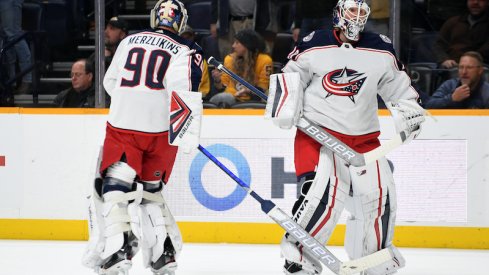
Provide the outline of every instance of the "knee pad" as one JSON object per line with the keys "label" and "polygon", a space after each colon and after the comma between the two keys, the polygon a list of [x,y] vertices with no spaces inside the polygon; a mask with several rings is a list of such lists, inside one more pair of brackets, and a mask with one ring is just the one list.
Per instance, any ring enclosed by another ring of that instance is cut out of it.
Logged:
{"label": "knee pad", "polygon": [[392,245],[396,208],[394,184],[390,168],[385,158],[383,160],[379,160],[378,165],[374,163],[362,168],[352,168],[353,193],[346,208],[351,214],[347,221],[345,245],[348,254],[351,259],[356,259]]}
{"label": "knee pad", "polygon": [[391,253],[392,257],[392,259],[380,265],[374,267],[367,270],[366,274],[369,275],[385,275],[392,274],[396,273],[397,270],[405,266],[405,260],[398,249],[394,246],[389,246],[388,248]]}
{"label": "knee pad", "polygon": [[[294,214],[293,219],[321,243],[325,243],[329,238],[341,215],[349,190],[349,185],[344,182],[344,175],[348,175],[348,168],[340,163],[344,162],[338,159],[334,160],[333,155],[329,150],[322,148],[318,165],[313,181],[306,179],[304,183],[301,196],[294,206]],[[339,161],[336,164],[332,161]]]}
{"label": "knee pad", "polygon": [[[107,175],[103,180],[99,178],[95,180],[93,193],[89,198],[89,217],[90,233],[89,244],[83,259],[83,264],[88,267],[96,269],[111,259],[108,258],[121,250],[125,250],[125,257],[130,259],[137,251],[137,242],[134,241],[130,232],[130,217],[128,213],[128,205],[131,200],[135,200],[137,196],[132,190],[133,182],[137,172],[125,163],[118,162],[108,168]],[[125,248],[129,245],[136,247],[129,248]]]}

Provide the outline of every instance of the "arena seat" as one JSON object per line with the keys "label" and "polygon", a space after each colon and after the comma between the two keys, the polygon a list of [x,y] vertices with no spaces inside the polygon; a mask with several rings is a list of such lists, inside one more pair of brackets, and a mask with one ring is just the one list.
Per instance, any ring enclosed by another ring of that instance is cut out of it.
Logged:
{"label": "arena seat", "polygon": [[427,94],[431,95],[433,91],[433,77],[433,72],[436,68],[436,63],[411,63],[407,65],[407,70],[411,79],[421,90]]}
{"label": "arena seat", "polygon": [[272,52],[272,57],[274,68],[274,73],[280,72],[280,69],[288,62],[287,56],[292,50],[294,46],[294,42],[292,36],[292,34],[288,33],[277,33],[276,38],[275,36]]}
{"label": "arena seat", "polygon": [[211,12],[211,1],[206,1],[204,2],[195,2],[187,4],[186,8],[188,15],[188,20],[187,24],[191,26],[198,35],[204,36],[210,34]]}

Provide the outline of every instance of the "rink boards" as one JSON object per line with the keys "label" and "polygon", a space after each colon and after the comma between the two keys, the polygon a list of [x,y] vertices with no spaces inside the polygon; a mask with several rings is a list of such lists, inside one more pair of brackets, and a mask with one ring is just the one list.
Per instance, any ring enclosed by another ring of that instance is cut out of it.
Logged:
{"label": "rink boards", "polygon": [[[2,198],[0,202],[0,238],[27,239],[87,239],[86,208],[86,196],[94,173],[96,156],[103,141],[107,110],[79,109],[32,109],[0,108],[0,187]],[[489,188],[487,184],[489,167],[489,112],[484,110],[474,111],[469,110],[451,111],[432,111],[437,121],[428,119],[418,140],[399,148],[387,157],[394,165],[394,173],[398,194],[398,214],[395,241],[399,246],[426,247],[489,248]],[[257,203],[202,155],[195,152],[189,154],[180,154],[165,193],[168,202],[181,227],[186,242],[278,243],[283,231],[261,212]],[[203,121],[201,144],[263,197],[270,198],[283,209],[289,212],[299,190],[295,181],[292,147],[295,130],[279,130],[262,118],[263,110],[206,110]],[[381,111],[381,142],[388,140],[394,133],[392,122],[386,112]],[[344,233],[344,215],[329,244],[341,245]]]}

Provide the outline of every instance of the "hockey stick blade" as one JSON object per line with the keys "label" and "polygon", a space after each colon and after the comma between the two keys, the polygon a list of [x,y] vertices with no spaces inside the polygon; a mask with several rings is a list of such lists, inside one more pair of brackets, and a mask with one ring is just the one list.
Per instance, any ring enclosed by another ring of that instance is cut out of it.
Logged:
{"label": "hockey stick blade", "polygon": [[[315,140],[338,155],[339,157],[356,167],[364,166],[375,161],[384,156],[402,144],[403,138],[402,133],[398,135],[391,141],[376,148],[369,152],[363,154],[357,152],[347,145],[332,135],[316,124],[305,117],[301,117],[297,126],[296,127]],[[219,70],[227,74],[232,78],[247,88],[262,99],[266,101],[268,96],[242,78],[231,71],[213,57],[209,57],[208,64],[215,66]]]}
{"label": "hockey stick blade", "polygon": [[303,228],[289,217],[283,210],[278,207],[270,200],[264,199],[251,189],[249,185],[245,183],[202,146],[200,144],[197,149],[208,158],[230,177],[251,196],[260,203],[262,211],[283,228],[293,238],[303,246],[303,251],[321,262],[325,266],[336,274],[352,274],[360,272],[379,264],[389,259],[385,259],[385,253],[379,253],[380,251],[353,261],[346,262],[342,262],[322,244],[313,237]]}
{"label": "hockey stick blade", "polygon": [[361,258],[345,262],[342,263],[339,273],[341,275],[346,275],[358,273],[365,270],[376,266],[388,261],[392,259],[393,257],[388,248],[386,248]]}

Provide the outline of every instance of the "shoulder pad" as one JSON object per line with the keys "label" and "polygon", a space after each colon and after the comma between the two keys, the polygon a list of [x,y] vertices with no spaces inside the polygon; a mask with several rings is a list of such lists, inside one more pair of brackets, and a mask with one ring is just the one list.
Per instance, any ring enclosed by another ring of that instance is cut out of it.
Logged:
{"label": "shoulder pad", "polygon": [[385,35],[369,32],[363,32],[360,40],[357,45],[357,47],[368,48],[379,50],[388,51],[395,55],[395,52],[391,41],[390,38]]}
{"label": "shoulder pad", "polygon": [[332,30],[317,30],[312,32],[306,36],[300,41],[299,41],[294,49],[291,53],[288,58],[291,59],[301,53],[311,48],[318,47],[333,45],[339,45],[333,34]]}

